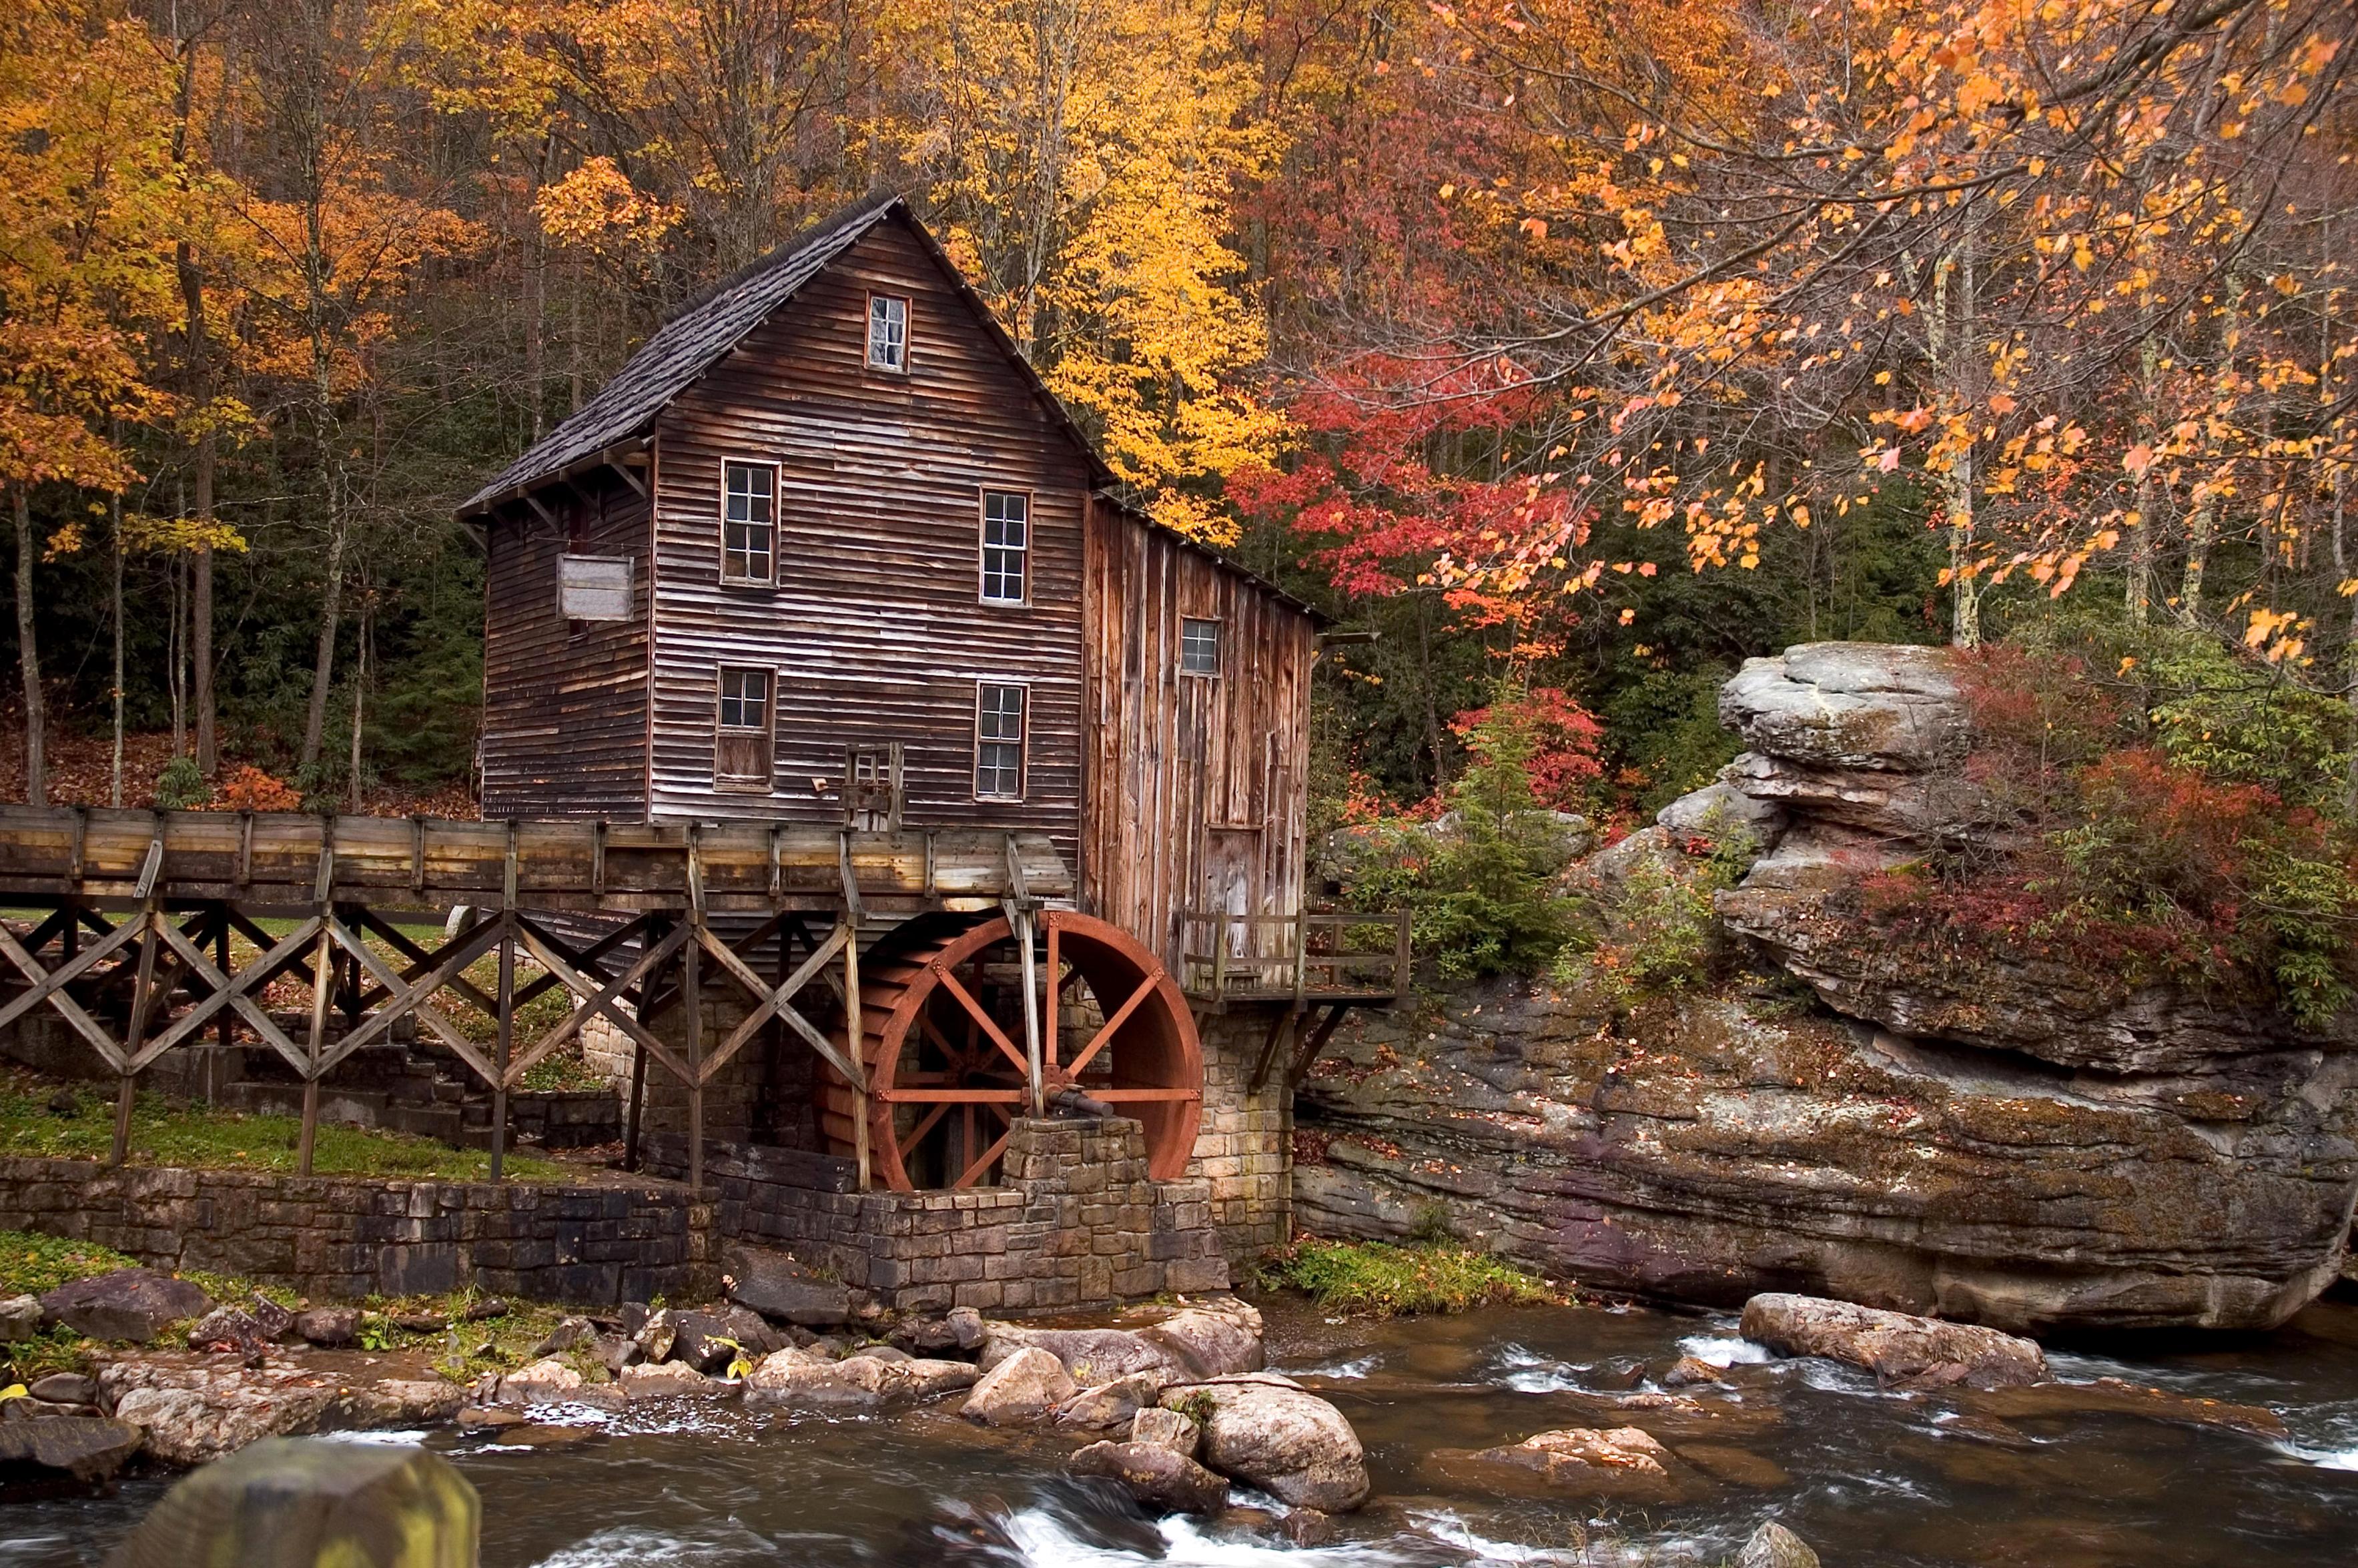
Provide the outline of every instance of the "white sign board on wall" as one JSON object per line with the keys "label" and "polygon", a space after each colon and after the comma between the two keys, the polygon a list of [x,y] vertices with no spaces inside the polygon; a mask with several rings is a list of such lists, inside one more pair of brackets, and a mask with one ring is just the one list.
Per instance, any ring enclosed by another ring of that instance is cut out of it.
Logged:
{"label": "white sign board on wall", "polygon": [[621,621],[629,619],[632,612],[632,558],[570,555],[560,557],[560,609],[566,618],[583,621]]}

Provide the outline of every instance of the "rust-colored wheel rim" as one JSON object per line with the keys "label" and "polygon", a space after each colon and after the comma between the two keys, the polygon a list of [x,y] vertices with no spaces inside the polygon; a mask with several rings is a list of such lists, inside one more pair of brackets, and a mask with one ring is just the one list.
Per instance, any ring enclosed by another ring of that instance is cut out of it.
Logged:
{"label": "rust-colored wheel rim", "polygon": [[[861,976],[861,1060],[870,1076],[869,1137],[873,1180],[894,1191],[969,1187],[995,1184],[1009,1130],[1029,1106],[1022,955],[1008,920],[995,916],[964,927],[930,927],[881,946]],[[1033,972],[1039,989],[1045,1093],[1075,1088],[1143,1124],[1151,1175],[1169,1180],[1183,1174],[1200,1123],[1203,1068],[1199,1039],[1184,997],[1152,953],[1119,927],[1073,911],[1042,913]],[[821,1085],[821,1126],[833,1151],[848,1156],[855,1152],[859,1096],[831,1072]]]}

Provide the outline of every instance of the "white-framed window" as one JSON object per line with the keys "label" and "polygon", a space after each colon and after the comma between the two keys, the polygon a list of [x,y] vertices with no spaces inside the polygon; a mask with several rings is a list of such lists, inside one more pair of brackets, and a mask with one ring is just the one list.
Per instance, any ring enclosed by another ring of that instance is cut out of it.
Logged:
{"label": "white-framed window", "polygon": [[1215,618],[1183,618],[1180,654],[1180,667],[1184,674],[1217,676],[1221,673],[1221,622]]}
{"label": "white-framed window", "polygon": [[1021,605],[1028,601],[1029,494],[1020,492],[984,491],[982,498],[981,546],[981,600],[987,603]]}
{"label": "white-framed window", "polygon": [[774,464],[725,460],[722,465],[722,581],[770,585],[775,581],[778,470]]}
{"label": "white-framed window", "polygon": [[907,369],[907,342],[909,301],[906,297],[881,294],[869,296],[866,361],[869,367],[903,373]]}
{"label": "white-framed window", "polygon": [[984,682],[978,685],[975,767],[975,794],[978,798],[1016,800],[1022,795],[1028,690],[1023,685]]}
{"label": "white-framed window", "polygon": [[771,784],[773,766],[774,678],[773,671],[763,667],[721,665],[718,671],[717,726],[714,767],[715,785],[722,788],[767,790]]}

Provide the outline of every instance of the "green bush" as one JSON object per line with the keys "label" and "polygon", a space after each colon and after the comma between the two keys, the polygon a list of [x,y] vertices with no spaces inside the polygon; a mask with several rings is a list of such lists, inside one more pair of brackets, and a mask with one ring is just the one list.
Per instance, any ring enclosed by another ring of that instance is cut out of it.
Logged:
{"label": "green bush", "polygon": [[1546,1285],[1501,1260],[1482,1253],[1435,1244],[1401,1246],[1375,1242],[1303,1241],[1264,1258],[1259,1276],[1263,1289],[1293,1289],[1310,1296],[1323,1308],[1357,1315],[1390,1316],[1426,1313],[1455,1313],[1484,1305],[1540,1302],[1555,1299]]}
{"label": "green bush", "polygon": [[1600,936],[1587,947],[1567,946],[1553,971],[1559,983],[1585,989],[1605,1000],[1624,1006],[1646,997],[1677,992],[1697,983],[1709,975],[1718,935],[1714,895],[1738,881],[1758,853],[1758,843],[1749,830],[1714,816],[1704,823],[1704,832],[1670,846],[1674,861],[1650,856],[1637,862],[1602,917]]}
{"label": "green bush", "polygon": [[164,811],[201,808],[211,798],[211,788],[203,777],[194,756],[182,755],[175,757],[161,770],[155,787],[153,798],[155,806]]}

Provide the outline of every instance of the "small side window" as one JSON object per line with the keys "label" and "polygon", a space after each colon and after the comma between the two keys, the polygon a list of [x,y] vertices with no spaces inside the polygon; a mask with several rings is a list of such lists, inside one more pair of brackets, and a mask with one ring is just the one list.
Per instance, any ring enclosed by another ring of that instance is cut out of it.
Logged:
{"label": "small side window", "polygon": [[1028,495],[1022,492],[984,492],[981,544],[981,599],[986,603],[1021,605],[1028,601]]}
{"label": "small side window", "polygon": [[773,763],[773,682],[771,671],[754,667],[723,665],[719,668],[716,741],[714,773],[716,788],[766,791],[771,786]]}
{"label": "small side window", "polygon": [[778,470],[769,464],[729,461],[723,462],[723,553],[721,576],[724,582],[770,585],[774,581]]}
{"label": "small side window", "polygon": [[1221,673],[1221,624],[1217,620],[1189,618],[1182,620],[1181,668],[1184,673],[1216,676]]}
{"label": "small side window", "polygon": [[869,303],[866,363],[872,368],[894,372],[907,371],[907,337],[909,301],[904,297],[883,295],[871,295]]}
{"label": "small side window", "polygon": [[1028,690],[1022,686],[983,683],[978,688],[975,772],[975,793],[978,798],[1011,800],[1022,799]]}

